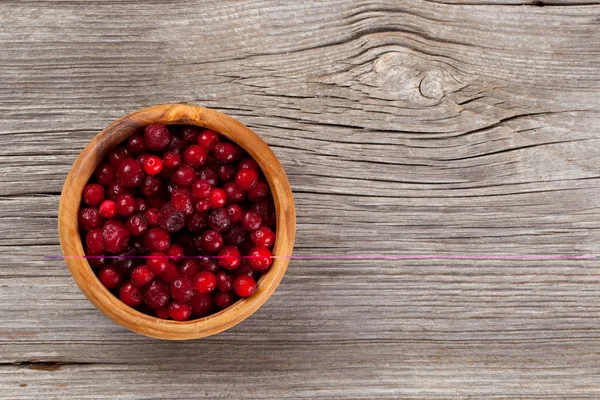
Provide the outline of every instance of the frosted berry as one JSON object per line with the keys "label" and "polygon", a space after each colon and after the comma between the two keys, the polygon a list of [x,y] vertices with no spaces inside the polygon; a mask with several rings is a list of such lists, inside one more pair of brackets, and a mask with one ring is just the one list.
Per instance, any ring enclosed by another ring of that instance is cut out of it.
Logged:
{"label": "frosted berry", "polygon": [[145,127],[144,132],[144,137],[148,150],[153,151],[160,151],[166,148],[169,144],[171,137],[170,133],[165,125],[159,123],[155,123]]}

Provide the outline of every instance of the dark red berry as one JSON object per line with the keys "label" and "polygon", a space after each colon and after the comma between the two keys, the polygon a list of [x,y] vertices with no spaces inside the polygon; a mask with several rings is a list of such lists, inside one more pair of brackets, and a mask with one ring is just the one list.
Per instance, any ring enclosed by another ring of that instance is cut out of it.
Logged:
{"label": "dark red berry", "polygon": [[179,271],[175,263],[171,262],[168,262],[167,267],[160,275],[161,280],[167,283],[169,283],[175,280],[179,277]]}
{"label": "dark red berry", "polygon": [[154,208],[149,208],[145,213],[147,219],[148,225],[149,226],[154,226],[158,225],[159,220],[160,216],[160,212],[158,209]]}
{"label": "dark red berry", "polygon": [[170,316],[168,307],[162,307],[154,309],[155,316],[161,319],[165,319],[167,320],[171,318]]}
{"label": "dark red berry", "polygon": [[88,208],[84,208],[80,210],[78,219],[80,227],[85,230],[91,230],[95,228],[101,228],[104,221],[100,214],[98,208],[89,207]]}
{"label": "dark red berry", "polygon": [[258,182],[258,175],[257,171],[250,169],[239,169],[235,177],[235,182],[238,187],[242,190],[247,191],[255,187]]}
{"label": "dark red berry", "polygon": [[207,181],[200,179],[195,181],[192,185],[191,190],[193,196],[197,199],[207,199],[210,194],[211,190],[211,186]]}
{"label": "dark red berry", "polygon": [[247,195],[249,200],[253,202],[256,202],[260,200],[264,199],[268,196],[269,192],[269,188],[267,184],[259,181],[252,189],[248,190]]}
{"label": "dark red berry", "polygon": [[114,289],[118,287],[122,283],[123,279],[121,274],[111,265],[108,265],[101,268],[98,273],[98,277],[100,281],[106,288],[110,289]]}
{"label": "dark red berry", "polygon": [[265,247],[253,247],[248,254],[248,264],[255,270],[260,271],[264,271],[270,267],[273,260],[271,251]]}
{"label": "dark red berry", "polygon": [[89,184],[84,187],[83,193],[83,198],[84,202],[93,207],[98,206],[102,203],[105,197],[105,193],[103,185],[98,184]]}
{"label": "dark red berry", "polygon": [[222,207],[226,204],[226,200],[227,200],[225,192],[221,189],[217,188],[213,188],[210,193],[209,196],[210,207],[214,209]]}
{"label": "dark red berry", "polygon": [[220,258],[218,259],[219,265],[226,269],[231,270],[236,268],[240,266],[241,260],[241,255],[238,249],[234,246],[230,245],[226,245],[220,250],[219,255]]}
{"label": "dark red berry", "polygon": [[114,265],[119,268],[123,271],[128,271],[132,269],[135,265],[135,259],[133,258],[136,254],[136,250],[132,247],[128,247],[122,251],[114,255],[115,256],[111,259]]}
{"label": "dark red berry", "polygon": [[244,169],[249,169],[253,170],[257,172],[260,172],[260,168],[256,161],[252,159],[248,158],[244,158],[240,160],[239,161],[237,166],[239,170]]}
{"label": "dark red berry", "polygon": [[192,309],[192,313],[195,317],[200,318],[208,315],[214,310],[215,304],[213,297],[211,295],[198,293],[194,296],[190,302],[191,307]]}
{"label": "dark red berry", "polygon": [[232,305],[236,300],[236,299],[235,295],[231,292],[217,292],[214,297],[215,304],[221,309],[225,309]]}
{"label": "dark red berry", "polygon": [[163,166],[163,163],[159,156],[152,155],[148,155],[145,159],[143,163],[143,169],[146,174],[151,175],[155,175],[159,174],[162,170]]}
{"label": "dark red berry", "polygon": [[207,225],[211,228],[219,232],[223,232],[227,230],[231,223],[228,211],[224,208],[220,208],[212,211],[208,216],[207,221]]}
{"label": "dark red berry", "polygon": [[189,278],[185,277],[179,277],[171,282],[170,287],[170,292],[173,298],[176,300],[187,302],[193,297],[194,293],[194,286]]}
{"label": "dark red berry", "polygon": [[248,237],[248,232],[239,224],[233,224],[228,231],[224,234],[223,238],[225,243],[229,245],[238,246],[246,241]]}
{"label": "dark red berry", "polygon": [[164,283],[157,280],[155,280],[148,287],[146,291],[145,296],[146,303],[149,307],[153,308],[157,308],[164,307],[168,304],[170,297],[168,286]]}
{"label": "dark red berry", "polygon": [[197,275],[200,269],[198,263],[197,259],[189,258],[187,258],[183,260],[179,269],[181,276],[186,277],[191,279],[192,278],[196,275]]}
{"label": "dark red berry", "polygon": [[256,292],[257,286],[255,280],[251,277],[247,275],[240,275],[235,278],[233,285],[234,292],[239,296],[244,298],[250,296]]}
{"label": "dark red berry", "polygon": [[184,248],[180,244],[174,243],[170,245],[170,246],[167,250],[167,251],[166,255],[170,257],[168,258],[174,262],[178,262],[181,261],[185,254],[184,253]]}
{"label": "dark red berry", "polygon": [[122,302],[131,307],[136,307],[141,304],[143,300],[142,295],[138,288],[131,282],[125,282],[120,288],[119,293],[119,297]]}
{"label": "dark red berry", "polygon": [[144,153],[146,149],[145,141],[143,136],[139,134],[135,134],[137,135],[133,135],[128,138],[126,147],[129,153],[134,155],[138,155]]}
{"label": "dark red berry", "polygon": [[170,133],[165,125],[159,123],[155,123],[145,127],[144,132],[144,137],[148,150],[153,151],[160,151],[166,148],[169,144],[171,137]]}
{"label": "dark red berry", "polygon": [[147,265],[142,265],[135,268],[131,273],[131,280],[133,284],[139,287],[142,287],[147,285],[153,281],[156,275],[151,271]]}
{"label": "dark red berry", "polygon": [[178,301],[174,301],[169,304],[168,311],[169,309],[169,314],[174,320],[179,321],[184,321],[190,318],[192,311],[190,304],[183,302]]}
{"label": "dark red berry", "polygon": [[214,150],[214,155],[216,160],[224,164],[234,162],[236,155],[236,149],[234,145],[230,143],[226,142],[220,142],[215,145]]}
{"label": "dark red berry", "polygon": [[220,165],[218,169],[219,177],[221,181],[225,182],[234,179],[237,170],[235,166],[231,165]]}
{"label": "dark red berry", "polygon": [[182,153],[185,147],[185,142],[178,137],[176,136],[171,136],[171,138],[167,147],[167,150],[173,152],[180,154]]}
{"label": "dark red berry", "polygon": [[211,206],[210,205],[210,201],[207,199],[203,200],[199,200],[195,202],[194,207],[197,212],[202,213],[207,211],[210,210]]}
{"label": "dark red berry", "polygon": [[119,195],[126,194],[130,194],[130,192],[128,188],[127,188],[118,181],[115,180],[108,184],[106,192],[107,192],[107,195],[108,199],[115,200]]}
{"label": "dark red berry", "polygon": [[181,165],[181,157],[178,153],[174,152],[168,152],[164,154],[163,159],[163,164],[164,168],[171,170],[173,170],[177,168]]}
{"label": "dark red berry", "polygon": [[209,167],[203,167],[199,172],[199,178],[208,182],[211,186],[215,186],[218,184],[218,180],[219,178],[217,170],[213,168]]}
{"label": "dark red berry", "polygon": [[194,213],[186,219],[186,224],[188,228],[192,233],[196,233],[201,231],[206,225],[206,218],[205,214],[201,213]]}
{"label": "dark red berry", "polygon": [[127,187],[135,187],[140,186],[144,177],[143,171],[140,166],[135,160],[131,159],[124,159],[120,164],[117,169],[117,177],[120,183]]}
{"label": "dark red berry", "polygon": [[232,276],[227,273],[228,272],[221,271],[216,274],[216,288],[222,292],[229,292],[232,290],[233,286],[233,280]]}
{"label": "dark red berry", "polygon": [[181,139],[188,143],[192,143],[197,142],[199,134],[200,134],[200,128],[199,128],[195,126],[190,126],[183,128],[181,132]]}
{"label": "dark red berry", "polygon": [[110,152],[108,157],[110,165],[117,171],[119,167],[124,160],[129,159],[131,158],[128,152],[125,147],[119,146],[114,149],[114,150]]}
{"label": "dark red berry", "polygon": [[148,209],[148,204],[144,199],[140,198],[135,198],[136,210],[137,211],[143,213]]}
{"label": "dark red berry", "polygon": [[121,194],[116,199],[116,205],[117,213],[123,216],[127,217],[133,215],[136,211],[136,206],[135,199],[129,194]]}
{"label": "dark red berry", "polygon": [[182,187],[189,187],[197,178],[197,174],[191,166],[187,165],[181,165],[175,172],[172,177],[172,182],[176,185]]}
{"label": "dark red berry", "polygon": [[183,212],[175,210],[174,206],[170,203],[166,203],[161,209],[159,221],[159,226],[163,228],[172,233],[176,232],[184,228],[185,224],[185,216]]}
{"label": "dark red berry", "polygon": [[114,169],[108,163],[104,162],[99,164],[94,173],[94,175],[99,184],[103,185],[107,185],[116,178],[116,173]]}
{"label": "dark red berry", "polygon": [[191,145],[186,148],[183,154],[183,158],[186,163],[195,168],[199,168],[206,162],[207,158],[207,150],[197,145]]}
{"label": "dark red berry", "polygon": [[198,258],[198,263],[199,267],[201,270],[211,272],[211,273],[216,274],[220,269],[220,268],[217,262],[217,259],[212,257],[203,257],[199,259]]}
{"label": "dark red berry", "polygon": [[196,292],[205,294],[210,293],[216,288],[216,278],[214,274],[206,271],[202,271],[197,274],[193,279],[193,286]]}
{"label": "dark red berry", "polygon": [[140,236],[144,234],[148,227],[148,222],[145,214],[140,213],[132,216],[127,219],[126,223],[126,227],[130,234],[134,236]]}
{"label": "dark red berry", "polygon": [[166,254],[158,252],[153,252],[147,259],[147,266],[153,273],[157,275],[163,273],[167,269],[167,265],[169,261]]}
{"label": "dark red berry", "polygon": [[149,229],[144,236],[144,243],[149,251],[158,252],[162,252],[167,250],[170,245],[170,236],[168,232],[164,229],[160,227],[154,227]]}
{"label": "dark red berry", "polygon": [[198,137],[198,145],[210,151],[213,150],[216,144],[219,143],[219,135],[211,130],[203,130]]}
{"label": "dark red berry", "polygon": [[231,223],[235,223],[240,222],[242,218],[244,213],[242,209],[239,205],[235,204],[231,204],[226,207],[227,212],[228,212]]}
{"label": "dark red berry", "polygon": [[171,199],[170,201],[173,207],[176,211],[180,211],[187,215],[191,214],[194,210],[192,199],[192,195],[189,189],[183,188],[174,188],[171,194]]}
{"label": "dark red berry", "polygon": [[255,245],[259,247],[272,247],[274,243],[275,239],[275,235],[273,231],[269,227],[265,226],[261,226],[261,227],[250,234],[250,238]]}
{"label": "dark red berry", "polygon": [[144,244],[143,242],[143,238],[141,237],[133,237],[131,240],[130,245],[135,251],[137,256],[143,256],[147,254],[147,249]]}
{"label": "dark red berry", "polygon": [[142,182],[141,187],[141,191],[144,196],[149,197],[153,196],[157,194],[161,191],[162,187],[162,183],[160,179],[156,177],[150,176],[145,176]]}
{"label": "dark red berry", "polygon": [[228,182],[224,184],[223,189],[225,191],[226,197],[228,203],[239,203],[244,201],[246,197],[245,192],[240,189],[234,182]]}
{"label": "dark red berry", "polygon": [[104,241],[101,229],[97,228],[91,230],[87,233],[85,238],[86,244],[89,250],[95,253],[101,253],[104,249]]}
{"label": "dark red berry", "polygon": [[[200,248],[205,251],[214,253],[219,251],[223,244],[223,239],[220,233],[211,229],[207,229],[200,237]],[[199,246],[195,243],[197,248]]]}
{"label": "dark red berry", "polygon": [[108,258],[102,253],[96,253],[91,250],[92,249],[87,248],[84,250],[89,264],[92,268],[101,266],[107,264],[108,260]]}
{"label": "dark red berry", "polygon": [[261,227],[262,221],[260,214],[252,210],[248,210],[243,216],[241,223],[243,228],[248,231],[253,231]]}
{"label": "dark red berry", "polygon": [[130,239],[130,235],[124,224],[118,221],[114,220],[108,220],[104,225],[102,229],[102,233],[104,241],[104,246],[107,251],[113,253],[118,253],[123,251],[127,248]]}
{"label": "dark red berry", "polygon": [[99,210],[99,214],[103,217],[107,219],[111,219],[115,217],[117,213],[117,209],[116,204],[114,201],[110,200],[106,200],[101,203]]}

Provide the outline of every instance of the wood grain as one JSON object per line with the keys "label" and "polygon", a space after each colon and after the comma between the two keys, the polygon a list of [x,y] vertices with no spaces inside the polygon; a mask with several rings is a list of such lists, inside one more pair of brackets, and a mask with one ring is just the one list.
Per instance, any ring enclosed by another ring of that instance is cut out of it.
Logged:
{"label": "wood grain", "polygon": [[600,6],[594,1],[350,1],[292,2],[276,1],[166,2],[110,1],[1,2],[0,11],[0,387],[7,398],[230,398],[597,399],[600,395],[600,277],[598,260],[406,260],[402,261],[294,260],[271,300],[242,324],[217,336],[189,343],[165,343],[131,334],[101,315],[80,293],[61,260],[43,260],[43,254],[60,254],[56,224],[59,191],[70,166],[86,143],[109,122],[127,113],[153,104],[185,102],[214,108],[233,116],[258,133],[273,149],[291,181],[298,213],[295,254],[600,254],[599,137],[600,71],[598,67]]}

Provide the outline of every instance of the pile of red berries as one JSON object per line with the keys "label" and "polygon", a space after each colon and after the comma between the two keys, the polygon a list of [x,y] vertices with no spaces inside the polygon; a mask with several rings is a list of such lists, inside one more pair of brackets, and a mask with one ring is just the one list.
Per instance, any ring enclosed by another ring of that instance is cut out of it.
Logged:
{"label": "pile of red berries", "polygon": [[100,281],[126,304],[143,312],[165,319],[184,320],[203,317],[230,306],[241,297],[251,296],[257,289],[256,281],[272,264],[272,249],[275,238],[275,212],[268,186],[257,163],[238,146],[213,131],[191,126],[170,126],[150,124],[141,133],[133,135],[121,146],[114,149],[100,164],[84,189],[79,214],[79,224],[86,254]]}

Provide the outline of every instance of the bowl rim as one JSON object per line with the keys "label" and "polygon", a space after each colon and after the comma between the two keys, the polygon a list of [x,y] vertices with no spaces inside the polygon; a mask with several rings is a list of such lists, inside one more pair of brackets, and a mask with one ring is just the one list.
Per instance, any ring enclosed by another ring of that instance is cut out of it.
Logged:
{"label": "bowl rim", "polygon": [[[74,162],[66,178],[61,193],[58,216],[58,229],[61,248],[69,271],[82,292],[100,311],[116,322],[134,332],[151,337],[170,340],[184,340],[205,337],[225,330],[241,322],[262,306],[275,290],[286,271],[293,248],[295,236],[295,209],[291,187],[281,164],[267,144],[253,131],[230,116],[208,108],[184,104],[163,104],[137,110],[114,121],[97,134],[85,147]],[[269,186],[275,206],[276,218],[276,238],[273,252],[274,260],[270,270],[259,279],[256,293],[248,298],[241,299],[228,308],[203,318],[185,321],[166,320],[140,312],[124,304],[99,281],[84,255],[83,245],[79,234],[78,215],[83,189],[97,166],[111,150],[144,126],[156,122],[172,125],[177,124],[195,125],[216,131],[241,146],[260,166]]]}

